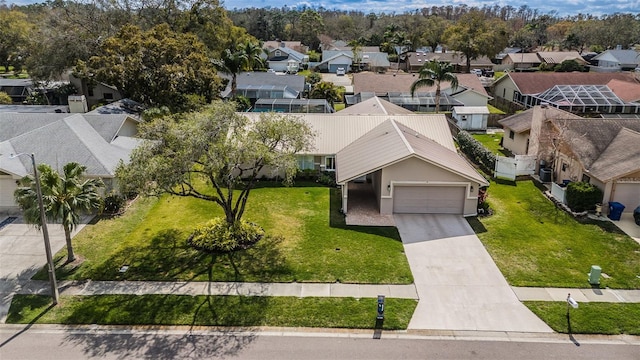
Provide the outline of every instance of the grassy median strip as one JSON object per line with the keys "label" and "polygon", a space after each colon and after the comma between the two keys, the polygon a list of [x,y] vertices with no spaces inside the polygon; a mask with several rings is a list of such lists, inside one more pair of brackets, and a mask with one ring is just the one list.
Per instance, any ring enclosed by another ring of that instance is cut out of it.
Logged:
{"label": "grassy median strip", "polygon": [[606,275],[601,278],[601,287],[640,289],[640,245],[607,221],[596,223],[581,223],[563,211],[556,208],[535,186],[531,181],[521,181],[510,183],[500,183],[492,181],[488,191],[488,200],[494,212],[493,216],[476,219],[470,219],[470,223],[500,269],[511,285],[518,286],[549,287],[590,287],[587,275],[592,265],[599,265]]}
{"label": "grassy median strip", "polygon": [[[187,325],[210,326],[271,326],[294,327],[351,328],[376,328],[377,299],[272,297],[215,296],[159,295],[107,295],[85,296],[62,296],[58,305],[50,308],[50,297],[38,295],[16,295],[13,299],[6,322],[11,323],[67,324],[134,325]],[[415,300],[387,298],[386,302],[383,329],[393,330],[406,328],[417,304]]]}
{"label": "grassy median strip", "polygon": [[567,302],[524,302],[524,304],[551,327],[554,331],[562,333],[587,334],[606,334],[615,335],[619,334],[640,335],[640,303],[580,303],[578,309],[570,308],[570,332],[567,316]]}

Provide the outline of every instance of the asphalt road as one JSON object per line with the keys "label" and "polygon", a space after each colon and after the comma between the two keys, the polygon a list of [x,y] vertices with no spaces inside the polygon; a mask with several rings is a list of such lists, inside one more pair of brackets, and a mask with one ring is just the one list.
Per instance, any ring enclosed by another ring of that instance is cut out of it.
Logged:
{"label": "asphalt road", "polygon": [[506,339],[490,340],[490,333],[473,340],[456,340],[451,337],[427,337],[404,335],[394,335],[387,338],[384,332],[379,339],[372,339],[375,334],[329,333],[304,333],[285,335],[278,333],[225,332],[201,331],[190,332],[183,330],[158,331],[104,330],[97,328],[93,330],[77,329],[33,328],[25,330],[4,327],[0,329],[0,360],[22,359],[201,359],[408,359],[597,359],[640,360],[640,343],[637,338],[630,344],[622,339],[581,340],[579,336],[572,341],[567,338],[510,340]]}

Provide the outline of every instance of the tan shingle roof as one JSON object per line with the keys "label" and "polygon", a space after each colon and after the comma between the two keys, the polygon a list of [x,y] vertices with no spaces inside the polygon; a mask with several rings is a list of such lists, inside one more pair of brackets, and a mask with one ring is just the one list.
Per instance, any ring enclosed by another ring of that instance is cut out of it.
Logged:
{"label": "tan shingle roof", "polygon": [[336,154],[337,172],[337,183],[344,183],[371,172],[411,157],[416,157],[469,179],[484,185],[488,185],[487,181],[465,160],[455,151],[444,147],[414,130],[390,118],[376,127],[346,147]]}
{"label": "tan shingle roof", "polygon": [[[626,128],[636,132],[640,132],[640,121],[636,119],[575,119],[571,120],[561,119],[552,120],[560,130],[564,139],[585,169],[589,169],[597,162],[600,169],[605,169],[609,166],[615,166],[614,162],[609,161],[614,158],[611,154],[605,155],[609,146],[614,142],[621,129]],[[622,149],[628,155],[635,156],[640,158],[640,138],[625,137],[623,140],[627,141]],[[606,170],[602,170],[599,175],[609,179],[608,175],[603,175]]]}
{"label": "tan shingle roof", "polygon": [[521,94],[539,94],[557,85],[607,85],[611,80],[616,79],[626,81],[635,82],[633,75],[624,73],[585,73],[581,72],[559,73],[554,72],[520,73],[516,73],[512,72],[507,75],[515,83]]}
{"label": "tan shingle roof", "polygon": [[567,60],[575,60],[581,64],[588,64],[577,51],[565,51],[555,52],[537,52],[538,57],[548,64],[559,64]]}
{"label": "tan shingle roof", "polygon": [[[369,72],[357,73],[353,75],[353,79],[354,93],[371,92],[378,94],[385,94],[389,92],[410,92],[411,85],[418,79],[418,74],[412,74],[403,73],[393,74],[380,74]],[[489,96],[480,81],[479,77],[474,74],[456,74],[458,81],[458,91],[462,88],[470,89],[484,95]],[[419,92],[435,92],[436,86],[420,88]],[[450,85],[448,81],[441,83],[441,90],[449,89]]]}
{"label": "tan shingle roof", "polygon": [[640,133],[627,128],[622,128],[611,142],[589,169],[590,174],[603,182],[607,182],[640,170]]}
{"label": "tan shingle roof", "polygon": [[[527,110],[500,120],[497,122],[504,127],[518,133],[522,133],[531,129],[533,114],[536,108],[532,108]],[[546,112],[549,118],[574,119],[583,119],[579,116],[554,107],[547,107]]]}

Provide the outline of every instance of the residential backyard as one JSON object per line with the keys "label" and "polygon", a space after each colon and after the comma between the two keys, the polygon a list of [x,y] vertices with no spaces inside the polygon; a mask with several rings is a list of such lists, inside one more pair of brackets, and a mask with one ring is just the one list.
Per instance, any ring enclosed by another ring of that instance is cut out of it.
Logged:
{"label": "residential backyard", "polygon": [[599,265],[602,269],[601,287],[640,289],[640,245],[608,221],[592,221],[588,223],[579,222],[565,212],[560,210],[540,192],[531,180],[515,182],[491,182],[488,193],[488,201],[494,213],[492,216],[469,220],[472,226],[502,272],[510,284],[516,286],[551,287],[575,287],[586,288],[591,286],[586,279],[592,265]]}
{"label": "residential backyard", "polygon": [[[263,226],[267,235],[252,248],[227,255],[210,255],[192,249],[186,242],[194,227],[214,217],[224,215],[216,204],[197,199],[166,196],[156,199],[137,199],[123,216],[112,218],[99,218],[84,228],[74,239],[76,251],[83,263],[62,265],[66,252],[61,250],[56,256],[59,265],[57,272],[60,279],[123,280],[166,280],[273,282],[386,283],[405,284],[414,282],[397,231],[394,227],[362,227],[346,226],[339,211],[340,199],[336,189],[316,185],[289,187],[269,183],[251,191],[244,218]],[[40,272],[37,278],[46,279],[46,273]],[[209,265],[213,269],[209,278]]]}
{"label": "residential backyard", "polygon": [[474,134],[472,135],[475,139],[485,146],[491,153],[496,154],[503,156],[508,156],[507,152],[500,144],[502,139],[503,133],[497,132],[498,133]]}

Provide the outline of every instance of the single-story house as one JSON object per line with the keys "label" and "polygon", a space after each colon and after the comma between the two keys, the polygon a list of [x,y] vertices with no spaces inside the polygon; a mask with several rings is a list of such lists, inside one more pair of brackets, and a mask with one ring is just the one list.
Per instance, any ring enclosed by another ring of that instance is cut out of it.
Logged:
{"label": "single-story house", "polygon": [[[637,83],[632,74],[626,73],[599,73],[591,72],[587,73],[579,72],[566,73],[548,72],[524,73],[509,72],[494,82],[494,97],[528,108],[543,103],[547,103],[553,106],[577,112],[635,113],[639,111],[637,105],[620,99],[626,98],[630,87]],[[607,86],[613,79],[629,83],[629,86],[622,86],[618,83],[615,88],[619,89],[620,93],[615,93]],[[605,102],[594,100],[599,98],[608,100]]]}
{"label": "single-story house", "polygon": [[325,50],[322,54],[322,61],[316,65],[316,69],[323,72],[336,73],[338,69],[344,69],[346,72],[351,71],[351,66],[353,62],[353,54],[351,51],[329,50]]}
{"label": "single-story house", "polygon": [[29,156],[12,157],[12,154],[33,153],[38,164],[45,163],[58,170],[70,162],[77,162],[87,167],[86,176],[92,178],[102,178],[108,191],[115,188],[115,169],[121,160],[127,161],[131,152],[138,144],[139,140],[135,138],[139,122],[136,118],[126,114],[102,114],[96,113],[76,114],[54,113],[0,113],[0,212],[13,212],[18,210],[14,200],[13,193],[17,187],[16,180],[34,172]]}
{"label": "single-story house", "polygon": [[640,121],[633,119],[576,118],[571,114],[546,106],[534,107],[532,115],[532,124],[530,132],[530,143],[528,154],[537,156],[538,161],[544,161],[552,171],[554,182],[559,183],[566,181],[584,181],[594,184],[603,191],[602,204],[608,209],[608,202],[619,202],[626,206],[625,211],[631,211],[640,204]]}
{"label": "single-story house", "polygon": [[[400,73],[396,74],[379,74],[367,72],[353,74],[354,96],[344,96],[348,106],[370,98],[376,96],[413,111],[434,111],[436,86],[420,88],[412,97],[410,91],[411,86],[419,77],[415,74]],[[478,77],[473,74],[456,74],[458,81],[458,86],[454,91],[448,82],[441,83],[441,110],[450,111],[453,106],[486,106],[491,97],[486,91]]]}
{"label": "single-story house", "polygon": [[501,59],[501,64],[508,66],[509,69],[516,70],[528,70],[533,68],[537,68],[543,61],[538,57],[537,53],[510,53],[505,56]]}
{"label": "single-story house", "polygon": [[308,46],[304,45],[299,41],[288,41],[274,40],[272,41],[266,41],[262,44],[264,49],[274,49],[284,47],[291,49],[304,54],[308,52]]}
{"label": "single-story house", "polygon": [[467,69],[466,56],[459,52],[434,53],[430,52],[407,52],[401,57],[405,59],[405,62],[399,66],[406,72],[418,72],[425,63],[433,60],[437,60],[441,62],[446,62],[452,64],[456,72],[465,73],[469,72],[472,69],[491,69],[494,65],[489,58],[485,56],[481,56],[476,59],[471,59],[470,63],[471,69]]}
{"label": "single-story house", "polygon": [[[355,114],[347,109],[333,114],[295,114],[310,125],[315,134],[314,150],[307,154],[298,154],[298,163],[300,170],[311,169],[336,172],[336,179],[342,190],[342,210],[348,214],[350,197],[349,192],[350,184],[366,179],[363,184],[369,189],[370,196],[376,201],[380,214],[405,213],[445,213],[471,216],[477,214],[478,189],[490,185],[456,150],[446,117],[442,114],[407,114],[405,110],[379,99],[374,98],[358,105],[364,114]],[[255,113],[242,113],[252,119],[260,114]]]}
{"label": "single-story house", "polygon": [[517,53],[508,54],[502,58],[501,64],[512,70],[523,70],[536,69],[543,63],[553,66],[560,64],[565,61],[570,60],[574,60],[581,65],[588,65],[588,62],[576,51],[554,51],[550,52]]}
{"label": "single-story house", "polygon": [[611,50],[607,50],[599,54],[592,58],[592,62],[596,62],[597,66],[592,66],[590,70],[598,72],[615,72],[633,70],[640,65],[640,54],[638,51],[631,49],[624,50],[620,49],[613,49]]}
{"label": "single-story house", "polygon": [[[253,105],[259,99],[297,99],[301,97],[305,88],[305,76],[278,74],[266,72],[244,72],[237,75],[236,79],[237,85],[236,93],[247,97]],[[232,97],[230,80],[226,88],[221,95],[222,99]],[[221,74],[221,76],[228,79],[230,75]]]}
{"label": "single-story house", "polygon": [[464,130],[486,130],[488,119],[490,112],[487,106],[453,106],[452,116],[458,127]]}

